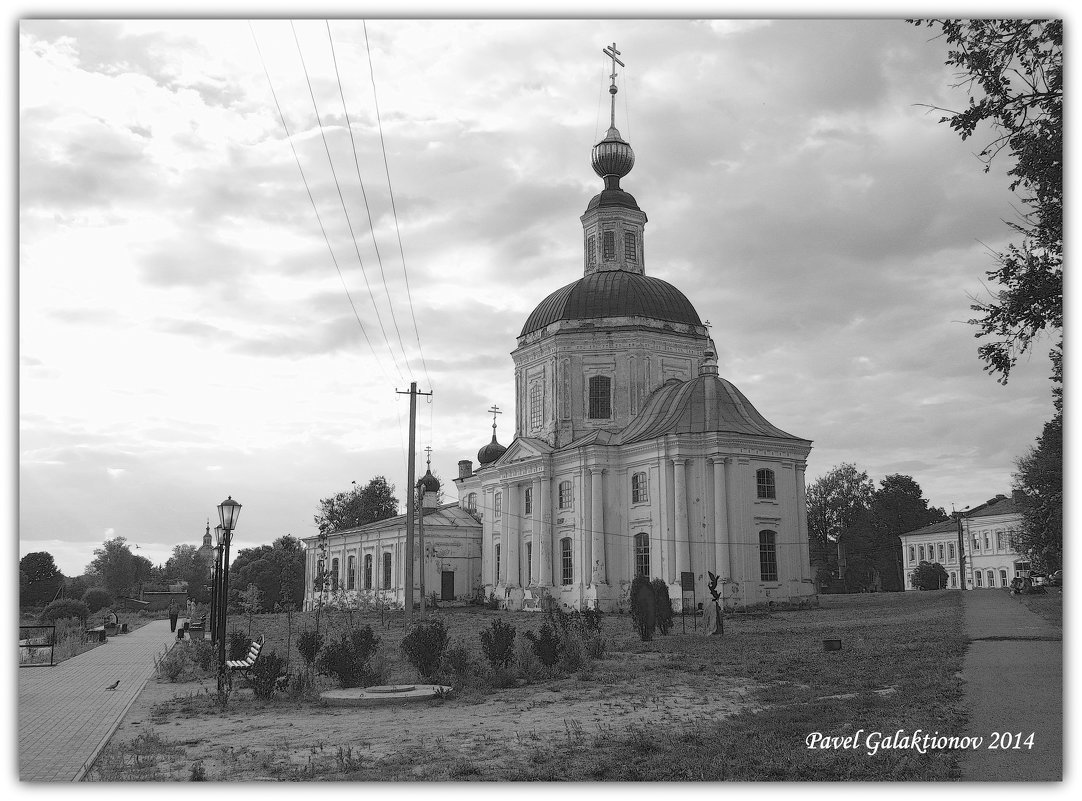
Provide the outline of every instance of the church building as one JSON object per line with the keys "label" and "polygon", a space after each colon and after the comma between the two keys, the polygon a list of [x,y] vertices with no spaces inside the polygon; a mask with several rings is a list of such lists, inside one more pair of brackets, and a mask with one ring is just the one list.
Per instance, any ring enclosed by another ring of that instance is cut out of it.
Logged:
{"label": "church building", "polygon": [[481,516],[481,586],[505,607],[516,611],[547,595],[566,608],[626,609],[630,583],[637,573],[666,581],[675,606],[709,602],[708,573],[716,573],[726,608],[801,600],[814,594],[807,533],[805,472],[811,441],[784,432],[766,420],[734,385],[720,376],[713,341],[690,300],[678,288],[646,273],[645,213],[620,183],[635,166],[634,152],[615,127],[616,49],[604,51],[613,59],[610,128],[592,150],[592,167],[604,184],[582,214],[582,276],[546,296],[526,319],[512,354],[515,370],[514,438],[506,448],[497,441],[495,421],[492,440],[478,452],[477,470],[469,460],[460,461],[457,484],[461,507]]}

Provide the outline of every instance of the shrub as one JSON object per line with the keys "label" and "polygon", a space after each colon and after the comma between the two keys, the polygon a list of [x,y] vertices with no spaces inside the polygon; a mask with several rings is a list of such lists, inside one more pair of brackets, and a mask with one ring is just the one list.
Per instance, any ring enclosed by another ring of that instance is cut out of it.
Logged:
{"label": "shrub", "polygon": [[339,640],[329,642],[321,651],[316,661],[316,666],[320,673],[336,678],[341,687],[346,688],[360,686],[368,686],[373,683],[369,663],[378,648],[380,639],[374,635],[371,627],[367,626],[343,632]]}
{"label": "shrub", "polygon": [[229,633],[228,644],[228,660],[242,660],[247,657],[251,642],[246,634],[237,628],[233,628]]}
{"label": "shrub", "polygon": [[557,664],[558,669],[562,672],[570,674],[582,669],[588,663],[588,654],[582,637],[574,632],[569,632],[561,640],[562,649]]}
{"label": "shrub", "polygon": [[189,670],[191,665],[185,648],[175,646],[154,661],[158,676],[174,683]]}
{"label": "shrub", "polygon": [[538,657],[534,649],[534,644],[529,636],[533,632],[526,632],[526,637],[517,639],[515,643],[513,663],[518,676],[531,682],[547,677],[547,668]]}
{"label": "shrub", "polygon": [[53,601],[46,606],[41,615],[41,622],[51,624],[63,619],[78,618],[85,623],[90,614],[87,604],[80,600],[66,598],[62,598]]}
{"label": "shrub", "polygon": [[323,636],[317,630],[306,630],[299,635],[297,642],[297,650],[310,671],[313,667],[323,643]]}
{"label": "shrub", "polygon": [[633,624],[643,642],[652,640],[654,630],[656,626],[656,605],[654,592],[648,577],[642,574],[638,574],[633,579],[630,591],[630,613]]}
{"label": "shrub", "polygon": [[944,588],[948,586],[949,577],[944,567],[939,563],[930,563],[923,560],[911,574],[913,586],[921,590],[934,590]]}
{"label": "shrub", "polygon": [[651,583],[655,599],[656,629],[663,635],[667,635],[673,626],[673,612],[667,584],[661,579],[656,577]]}
{"label": "shrub", "polygon": [[189,643],[189,655],[192,661],[198,666],[200,670],[209,671],[213,669],[216,661],[217,653],[213,644],[208,640],[200,640],[196,639]]}
{"label": "shrub", "polygon": [[284,674],[285,662],[274,650],[267,652],[261,652],[260,656],[250,671],[248,680],[252,687],[255,696],[262,699],[270,699],[278,687],[278,678]]}
{"label": "shrub", "polygon": [[480,636],[483,654],[494,668],[506,668],[513,659],[513,650],[515,634],[515,628],[496,617],[488,629],[483,630]]}
{"label": "shrub", "polygon": [[417,669],[422,678],[429,679],[434,676],[439,667],[449,639],[443,621],[438,619],[418,620],[410,625],[400,647],[410,664]]}
{"label": "shrub", "polygon": [[528,630],[525,635],[530,642],[533,652],[537,659],[547,667],[552,668],[557,664],[564,649],[564,645],[551,620],[546,620],[541,626],[538,634]]}
{"label": "shrub", "polygon": [[475,686],[479,684],[481,671],[474,658],[474,651],[460,640],[449,645],[444,652],[440,668],[440,675],[447,682],[457,687]]}
{"label": "shrub", "polygon": [[491,591],[485,603],[485,607],[490,610],[499,610],[499,602],[494,593]]}
{"label": "shrub", "polygon": [[113,603],[113,597],[105,588],[94,587],[87,590],[82,596],[82,600],[86,605],[90,613],[97,612],[109,606]]}

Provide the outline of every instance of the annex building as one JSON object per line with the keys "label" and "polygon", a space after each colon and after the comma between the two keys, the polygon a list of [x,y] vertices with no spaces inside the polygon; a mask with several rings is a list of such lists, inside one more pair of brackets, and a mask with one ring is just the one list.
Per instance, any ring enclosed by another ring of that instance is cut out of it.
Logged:
{"label": "annex building", "polygon": [[[953,519],[934,524],[900,535],[906,590],[915,590],[911,575],[921,561],[941,564],[948,573],[948,589],[988,589],[1009,587],[1013,579],[1028,577],[1030,570],[1029,562],[1014,549],[1013,536],[1021,527],[1021,514],[1011,498],[1000,494],[985,503]],[[961,574],[959,554],[964,556],[964,578]],[[959,519],[961,523],[961,548],[959,544]]]}
{"label": "annex building", "polygon": [[648,274],[645,253],[646,214],[621,183],[635,164],[634,152],[615,126],[615,63],[610,124],[606,136],[592,148],[592,167],[604,184],[582,214],[582,275],[543,298],[525,320],[513,351],[515,391],[514,437],[506,448],[497,441],[495,416],[491,441],[478,451],[476,470],[471,460],[461,460],[456,482],[462,508],[481,517],[481,588],[510,610],[532,607],[546,595],[565,608],[596,607],[606,611],[626,607],[630,583],[637,573],[665,580],[675,604],[709,601],[708,572],[719,574],[726,608],[799,600],[815,594],[809,556],[804,473],[812,442],[773,426],[719,370],[714,344],[692,302],[676,287]]}

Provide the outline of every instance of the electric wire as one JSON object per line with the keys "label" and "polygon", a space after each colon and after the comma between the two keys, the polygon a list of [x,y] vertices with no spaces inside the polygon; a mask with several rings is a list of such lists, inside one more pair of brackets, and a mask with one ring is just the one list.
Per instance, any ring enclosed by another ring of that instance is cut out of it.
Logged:
{"label": "electric wire", "polygon": [[315,95],[294,24],[291,19],[290,24],[309,91],[321,136],[337,192],[347,224],[368,293],[389,354],[401,378],[403,378],[401,368],[391,346],[390,341],[383,323],[375,296],[371,288],[363,262],[348,210],[334,166],[324,127],[322,123]]}
{"label": "electric wire", "polygon": [[275,90],[253,26],[249,19],[248,24],[258,56],[267,79],[269,88],[301,177],[327,247],[358,325],[381,373],[389,382],[390,378],[385,367],[379,357],[365,328],[348,287],[340,265],[334,253],[332,245],[305,174]]}
{"label": "electric wire", "polygon": [[413,373],[407,354],[404,349],[404,345],[394,308],[378,244],[375,226],[359,164],[359,160],[356,143],[350,119],[337,59],[329,19],[325,21],[330,49],[347,129],[350,139],[356,173],[368,219],[374,249],[385,291],[401,353],[405,362],[407,371],[412,377]]}
{"label": "electric wire", "polygon": [[427,370],[427,366],[420,340],[416,317],[409,283],[404,250],[389,169],[380,113],[378,103],[378,96],[372,62],[366,22],[362,21],[366,50],[369,66],[375,112],[379,134],[392,213],[394,221],[408,300],[419,354],[426,380],[431,390],[432,383]]}

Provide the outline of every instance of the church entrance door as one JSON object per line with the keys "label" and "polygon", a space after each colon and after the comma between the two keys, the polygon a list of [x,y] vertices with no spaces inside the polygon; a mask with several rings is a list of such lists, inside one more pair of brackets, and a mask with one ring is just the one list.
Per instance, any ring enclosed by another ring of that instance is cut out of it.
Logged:
{"label": "church entrance door", "polygon": [[450,601],[454,600],[454,571],[441,571],[441,600]]}

